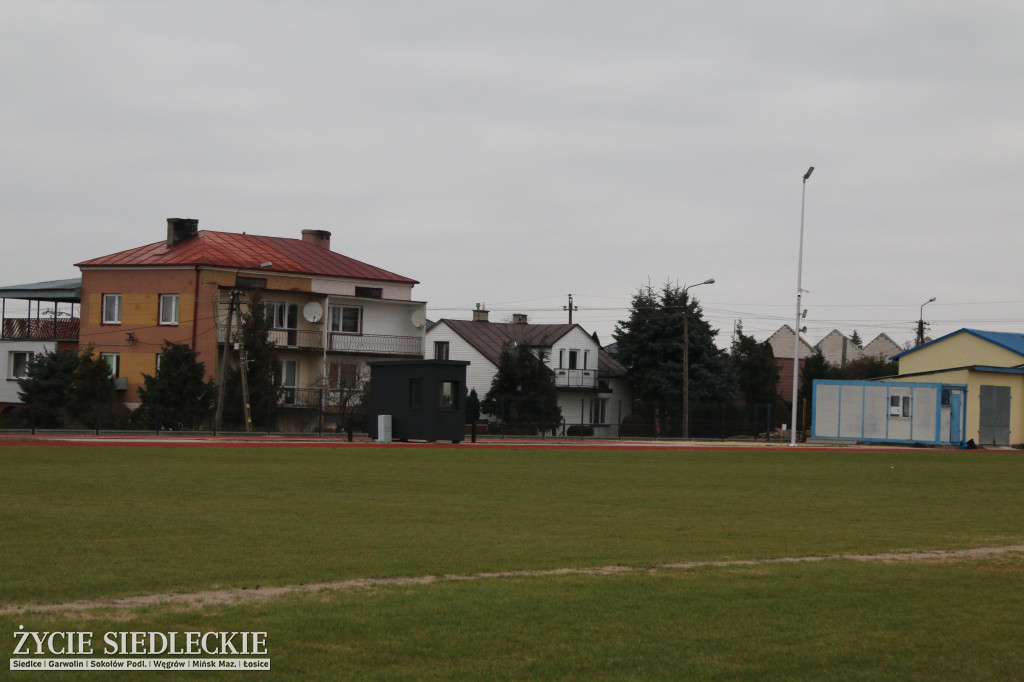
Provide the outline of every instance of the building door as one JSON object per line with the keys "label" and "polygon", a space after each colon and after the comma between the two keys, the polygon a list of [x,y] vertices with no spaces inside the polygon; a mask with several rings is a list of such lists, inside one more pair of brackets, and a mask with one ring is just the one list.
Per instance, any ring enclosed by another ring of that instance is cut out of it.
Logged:
{"label": "building door", "polygon": [[961,425],[962,419],[962,395],[960,391],[950,391],[950,416],[949,443],[960,443],[963,441]]}
{"label": "building door", "polygon": [[981,385],[979,408],[980,406],[979,435],[980,445],[1009,445],[1010,417],[1010,387]]}

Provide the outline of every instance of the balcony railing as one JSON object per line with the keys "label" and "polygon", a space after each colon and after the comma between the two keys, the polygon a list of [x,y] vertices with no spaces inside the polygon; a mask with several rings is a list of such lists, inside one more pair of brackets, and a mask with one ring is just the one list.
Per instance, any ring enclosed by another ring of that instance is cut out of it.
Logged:
{"label": "balcony railing", "polygon": [[356,353],[365,353],[395,355],[414,355],[418,356],[423,354],[423,340],[419,337],[396,336],[386,335],[356,335],[336,333],[331,332],[330,337],[330,345],[328,350],[333,351]]}
{"label": "balcony railing", "polygon": [[594,369],[568,369],[560,368],[554,370],[556,387],[563,388],[598,388],[598,370]]}
{"label": "balcony railing", "polygon": [[[359,335],[330,332],[328,338],[328,352],[335,352],[359,354],[423,356],[423,341],[421,337],[366,334]],[[292,348],[304,350],[323,350],[323,332],[315,330],[277,330],[269,331],[268,337],[279,348]],[[223,342],[224,333],[222,329],[218,331],[218,340]]]}
{"label": "balcony railing", "polygon": [[78,341],[80,328],[80,318],[60,318],[56,319],[34,318],[10,318],[3,320],[2,329],[2,338],[6,340],[29,340]]}

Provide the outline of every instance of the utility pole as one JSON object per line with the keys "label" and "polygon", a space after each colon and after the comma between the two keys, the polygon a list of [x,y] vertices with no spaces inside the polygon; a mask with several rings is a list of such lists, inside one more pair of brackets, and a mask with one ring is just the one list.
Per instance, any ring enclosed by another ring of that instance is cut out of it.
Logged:
{"label": "utility pole", "polygon": [[252,425],[247,377],[247,354],[244,345],[240,345],[239,351],[240,355],[240,363],[241,381],[244,410],[245,423],[247,433],[252,432]]}
{"label": "utility pole", "polygon": [[240,293],[239,289],[233,289],[230,293],[229,308],[221,362],[218,372],[217,387],[217,401],[215,415],[215,431],[220,431],[222,426],[222,420],[224,401],[226,368],[229,354],[229,347],[231,342],[232,322]]}
{"label": "utility pole", "polygon": [[568,295],[568,306],[563,306],[563,310],[568,310],[568,323],[573,325],[573,311],[578,311],[578,307],[573,305],[573,296],[570,292]]}

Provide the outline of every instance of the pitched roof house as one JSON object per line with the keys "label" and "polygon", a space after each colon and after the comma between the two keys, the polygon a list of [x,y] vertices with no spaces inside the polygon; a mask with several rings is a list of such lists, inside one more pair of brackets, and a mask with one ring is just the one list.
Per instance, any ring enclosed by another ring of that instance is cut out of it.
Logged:
{"label": "pitched roof house", "polygon": [[558,393],[558,402],[566,425],[584,424],[593,428],[595,435],[616,436],[622,418],[631,413],[632,391],[626,380],[626,368],[600,347],[598,341],[577,324],[530,324],[526,315],[514,315],[512,323],[491,323],[487,310],[476,310],[472,320],[441,319],[428,329],[425,357],[429,359],[469,360],[470,364],[467,370],[467,391],[475,389],[481,399],[486,395],[496,374],[502,349],[511,344],[525,345],[543,352],[546,364],[552,371]]}
{"label": "pitched roof house", "polygon": [[900,353],[902,348],[885,333],[881,333],[870,342],[863,347],[862,356],[881,360],[887,360],[894,355]]}
{"label": "pitched roof house", "polygon": [[840,367],[860,358],[863,354],[861,349],[854,343],[852,339],[835,328],[815,345],[829,363]]}
{"label": "pitched roof house", "polygon": [[29,362],[36,356],[56,350],[77,350],[79,334],[79,320],[76,309],[81,300],[81,279],[67,279],[9,286],[0,288],[0,361],[3,374],[0,378],[0,414],[21,402],[17,380],[26,376]]}
{"label": "pitched roof house", "polygon": [[198,230],[198,220],[173,218],[167,220],[167,239],[77,263],[82,272],[81,344],[93,343],[119,377],[126,378],[124,400],[129,406],[137,403],[137,390],[143,375],[155,373],[162,342],[185,343],[197,352],[211,378],[215,373],[225,339],[231,290],[240,290],[243,307],[259,296],[272,326],[271,337],[279,348],[280,370],[288,404],[300,406],[306,389],[336,386],[341,377],[364,371],[366,359],[422,357],[425,314],[425,303],[411,299],[415,280],[331,251],[329,231],[303,230],[299,239]]}
{"label": "pitched roof house", "polygon": [[899,361],[899,375],[892,380],[911,382],[936,382],[967,385],[965,410],[966,418],[965,436],[980,445],[1007,445],[1024,443],[1024,334],[987,331],[964,328],[894,356]]}

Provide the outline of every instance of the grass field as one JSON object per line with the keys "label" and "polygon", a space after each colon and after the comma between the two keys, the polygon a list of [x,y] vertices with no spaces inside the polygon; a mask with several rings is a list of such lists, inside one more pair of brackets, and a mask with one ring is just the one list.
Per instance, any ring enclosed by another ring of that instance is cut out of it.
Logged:
{"label": "grass field", "polygon": [[[772,563],[666,568],[679,562],[823,556],[1024,545],[1024,457],[1014,452],[752,450],[748,451],[417,448],[115,448],[0,445],[0,607],[143,595],[358,579],[620,566],[621,572],[456,580],[291,594],[269,600],[195,606],[156,605],[134,609],[3,613],[0,629],[113,631],[266,630],[274,671],[252,677],[329,679],[1024,679],[1024,555],[1016,553],[941,561]],[[1,649],[5,672],[13,640],[5,635]]]}

